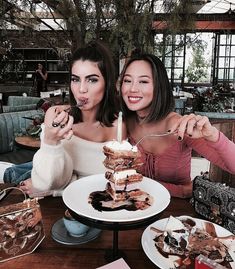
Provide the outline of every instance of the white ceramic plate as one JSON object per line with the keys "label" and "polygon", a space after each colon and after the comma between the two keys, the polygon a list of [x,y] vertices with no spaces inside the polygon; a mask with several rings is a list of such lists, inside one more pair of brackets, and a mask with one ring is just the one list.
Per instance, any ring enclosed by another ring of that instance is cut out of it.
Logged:
{"label": "white ceramic plate", "polygon": [[[150,231],[150,227],[154,227],[164,231],[168,218],[166,218],[157,221],[149,225],[143,232],[141,241],[143,249],[145,253],[152,262],[160,268],[163,269],[171,269],[175,268],[174,264],[174,260],[178,260],[179,256],[169,255],[169,257],[167,258],[161,255],[159,251],[157,249],[155,245],[155,243],[153,239],[156,237],[157,233],[151,230]],[[232,235],[232,233],[220,226],[213,223],[214,226],[216,231],[217,236],[225,236]],[[179,219],[187,219],[187,218],[191,219],[195,221],[197,227],[201,228],[205,227],[204,225],[206,221],[201,219],[194,218],[187,216],[180,216]],[[234,241],[233,245],[235,245],[235,240],[232,241]]]}
{"label": "white ceramic plate", "polygon": [[147,218],[155,215],[163,211],[168,205],[170,201],[170,195],[168,191],[164,186],[157,182],[151,179],[144,177],[143,181],[139,183],[139,188],[153,196],[154,200],[153,204],[148,208],[144,210],[129,211],[124,209],[115,211],[103,211],[101,212],[93,208],[93,206],[88,202],[88,198],[91,192],[98,191],[104,191],[107,181],[104,176],[104,174],[98,174],[82,178],[78,180],[71,183],[63,192],[63,200],[66,206],[76,213],[83,216],[94,219],[99,220],[111,222],[126,222],[135,221]]}

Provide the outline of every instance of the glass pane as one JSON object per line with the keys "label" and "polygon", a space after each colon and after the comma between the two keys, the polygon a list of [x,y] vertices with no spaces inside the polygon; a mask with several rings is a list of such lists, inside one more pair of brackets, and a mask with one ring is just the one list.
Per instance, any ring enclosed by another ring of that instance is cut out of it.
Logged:
{"label": "glass pane", "polygon": [[[234,44],[234,46],[231,46],[231,54],[229,55],[234,56],[235,56],[235,46]],[[235,41],[234,43],[235,44]]]}
{"label": "glass pane", "polygon": [[171,67],[172,63],[171,65],[171,57],[165,57],[165,67]]}
{"label": "glass pane", "polygon": [[171,76],[171,69],[167,68],[166,69],[168,77],[169,79]]}
{"label": "glass pane", "polygon": [[229,71],[231,71],[227,68],[225,68],[224,71],[224,79],[228,79],[229,77]]}
{"label": "glass pane", "polygon": [[219,56],[225,56],[225,48],[227,47],[223,46],[219,46]]}
{"label": "glass pane", "polygon": [[172,47],[173,46],[169,45],[165,47],[165,54],[171,55],[169,54],[171,53],[168,53],[172,51]]}
{"label": "glass pane", "polygon": [[231,60],[230,67],[230,68],[235,69],[235,57],[231,57],[230,62]]}
{"label": "glass pane", "polygon": [[183,57],[175,57],[175,67],[183,67]]}
{"label": "glass pane", "polygon": [[182,47],[178,47],[180,48],[176,49],[175,54],[177,56],[183,56],[183,52],[184,48]]}
{"label": "glass pane", "polygon": [[220,35],[220,44],[226,44],[226,39],[227,35]]}
{"label": "glass pane", "polygon": [[228,68],[229,68],[229,59],[230,61],[229,57],[225,57],[224,66]]}
{"label": "glass pane", "polygon": [[219,69],[218,74],[218,79],[222,79],[220,80],[224,79],[224,69]]}
{"label": "glass pane", "polygon": [[156,44],[159,43],[161,43],[163,40],[163,34],[156,34],[155,36],[155,40]]}
{"label": "glass pane", "polygon": [[181,69],[175,69],[174,72],[174,79],[181,79],[182,78],[183,70]]}
{"label": "glass pane", "polygon": [[230,81],[233,80],[234,82],[235,78],[235,69],[230,69],[229,76]]}
{"label": "glass pane", "polygon": [[163,51],[163,35],[161,34],[157,34],[155,37],[155,43],[154,54],[159,57],[162,57],[164,49]]}
{"label": "glass pane", "polygon": [[235,34],[233,34],[232,37],[232,42],[230,43],[235,44]]}
{"label": "glass pane", "polygon": [[224,63],[224,61],[225,59],[221,57],[219,59],[219,67],[221,68],[225,66]]}
{"label": "glass pane", "polygon": [[169,44],[172,43],[172,35],[166,35],[165,37],[164,35],[165,41],[165,42]]}
{"label": "glass pane", "polygon": [[175,38],[175,44],[185,43],[184,42],[184,35],[176,35]]}

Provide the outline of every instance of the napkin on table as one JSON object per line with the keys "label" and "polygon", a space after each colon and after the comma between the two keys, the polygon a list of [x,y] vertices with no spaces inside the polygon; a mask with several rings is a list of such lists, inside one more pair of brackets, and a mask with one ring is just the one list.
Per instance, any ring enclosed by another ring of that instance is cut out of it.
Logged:
{"label": "napkin on table", "polygon": [[97,269],[131,269],[124,260],[125,259],[121,258],[117,260],[106,265],[96,268]]}

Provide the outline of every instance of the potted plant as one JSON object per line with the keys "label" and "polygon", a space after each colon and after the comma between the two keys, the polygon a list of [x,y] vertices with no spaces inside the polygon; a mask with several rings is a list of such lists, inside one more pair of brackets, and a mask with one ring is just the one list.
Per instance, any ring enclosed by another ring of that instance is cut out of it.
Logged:
{"label": "potted plant", "polygon": [[[229,117],[229,112],[234,112],[233,109],[233,99],[231,93],[234,89],[227,83],[222,83],[224,84],[218,84],[210,88],[206,88],[201,90],[197,90],[194,94],[193,109],[196,113],[206,115],[210,117],[218,118],[225,117]],[[232,113],[233,117],[235,113]]]}

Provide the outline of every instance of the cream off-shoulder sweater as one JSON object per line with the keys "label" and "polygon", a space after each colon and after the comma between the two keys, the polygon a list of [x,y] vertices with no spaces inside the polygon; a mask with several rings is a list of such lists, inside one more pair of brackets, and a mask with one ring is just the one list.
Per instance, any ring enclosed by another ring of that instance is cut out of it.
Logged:
{"label": "cream off-shoulder sweater", "polygon": [[35,154],[33,160],[32,180],[33,188],[37,191],[53,191],[50,194],[56,191],[59,191],[66,187],[71,181],[80,177],[88,176],[88,175],[104,173],[105,169],[103,162],[104,158],[103,147],[107,142],[100,143],[84,140],[74,135],[70,140],[63,140],[57,145],[48,145],[43,142],[44,130],[44,126],[42,126],[41,141],[41,147]]}

